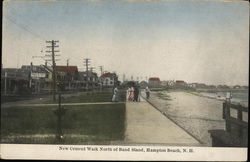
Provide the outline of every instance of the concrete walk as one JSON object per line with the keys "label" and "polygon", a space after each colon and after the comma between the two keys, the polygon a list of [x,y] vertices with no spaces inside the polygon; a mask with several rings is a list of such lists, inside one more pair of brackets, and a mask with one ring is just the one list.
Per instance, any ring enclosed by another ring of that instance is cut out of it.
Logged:
{"label": "concrete walk", "polygon": [[193,146],[199,146],[200,144],[199,142],[170,120],[163,115],[147,102],[141,98],[141,102],[126,102],[126,126],[125,139],[125,143],[150,144],[160,144],[170,145]]}

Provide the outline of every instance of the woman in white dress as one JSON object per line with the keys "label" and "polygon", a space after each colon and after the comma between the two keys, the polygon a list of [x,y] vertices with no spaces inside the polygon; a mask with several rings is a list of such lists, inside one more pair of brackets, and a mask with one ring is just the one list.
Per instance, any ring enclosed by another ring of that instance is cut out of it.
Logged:
{"label": "woman in white dress", "polygon": [[129,98],[131,89],[132,88],[128,87],[126,96],[126,100],[129,101]]}
{"label": "woman in white dress", "polygon": [[134,101],[134,87],[131,87],[130,94],[130,98],[129,96],[130,100],[130,101]]}

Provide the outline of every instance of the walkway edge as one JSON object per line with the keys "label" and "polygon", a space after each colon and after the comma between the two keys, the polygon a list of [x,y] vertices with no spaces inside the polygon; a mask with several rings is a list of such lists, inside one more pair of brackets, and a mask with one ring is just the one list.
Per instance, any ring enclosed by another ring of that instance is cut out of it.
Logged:
{"label": "walkway edge", "polygon": [[175,121],[168,116],[165,112],[163,112],[158,108],[151,102],[141,95],[142,98],[146,100],[144,101],[146,101],[157,110],[163,115],[166,117],[175,124],[188,134],[200,143],[200,144],[204,145],[206,144],[199,139],[190,133],[184,128]]}

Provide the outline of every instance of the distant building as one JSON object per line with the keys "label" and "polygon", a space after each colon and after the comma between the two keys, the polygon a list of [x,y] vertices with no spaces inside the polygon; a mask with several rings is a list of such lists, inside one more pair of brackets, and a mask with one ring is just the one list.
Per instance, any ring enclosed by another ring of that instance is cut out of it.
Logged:
{"label": "distant building", "polygon": [[57,72],[62,72],[66,73],[67,77],[66,75],[67,78],[65,78],[69,81],[77,80],[78,78],[78,70],[77,66],[55,66],[56,73]]}
{"label": "distant building", "polygon": [[204,88],[213,88],[211,87],[216,88],[214,85],[214,87],[212,86],[208,87],[206,84],[202,83],[191,83],[187,85],[191,88],[201,89]]}
{"label": "distant building", "polygon": [[230,89],[230,87],[226,85],[218,85],[217,88],[220,89]]}
{"label": "distant building", "polygon": [[118,75],[117,77],[116,73],[112,73],[108,72],[103,74],[102,74],[100,78],[100,81],[103,87],[110,87],[117,86],[119,82],[118,81]]}
{"label": "distant building", "polygon": [[31,93],[30,86],[30,73],[28,70],[13,68],[3,68],[1,72],[1,93],[4,94],[27,94]]}
{"label": "distant building", "polygon": [[97,73],[89,71],[88,70],[88,74],[85,70],[85,72],[79,72],[79,77],[77,83],[78,83],[77,86],[78,88],[87,90],[88,89],[93,89],[98,87],[99,86],[99,82],[98,78]]}
{"label": "distant building", "polygon": [[187,88],[188,86],[188,85],[185,81],[181,80],[176,80],[175,83],[175,88]]}
{"label": "distant building", "polygon": [[141,88],[146,88],[148,85],[149,84],[145,81],[141,81],[139,84]]}
{"label": "distant building", "polygon": [[247,86],[241,86],[243,87],[241,88],[246,90],[250,88]]}
{"label": "distant building", "polygon": [[160,78],[156,77],[151,77],[150,79],[149,77],[148,83],[149,87],[154,87],[154,88],[158,87],[162,87],[161,86]]}
{"label": "distant building", "polygon": [[235,85],[234,87],[233,85],[233,89],[239,89],[243,88],[239,85]]}
{"label": "distant building", "polygon": [[216,89],[216,86],[214,85],[207,85],[206,87],[209,89]]}
{"label": "distant building", "polygon": [[63,85],[63,89],[68,90],[76,89],[77,88],[76,84],[76,80],[78,80],[78,70],[77,66],[55,66],[56,74],[57,78],[57,82],[59,82]]}
{"label": "distant building", "polygon": [[46,86],[46,82],[45,78],[48,77],[48,72],[43,65],[33,65],[32,63],[29,65],[23,65],[21,68],[21,69],[29,72],[29,86],[31,90],[32,93],[39,93],[44,90],[44,89]]}

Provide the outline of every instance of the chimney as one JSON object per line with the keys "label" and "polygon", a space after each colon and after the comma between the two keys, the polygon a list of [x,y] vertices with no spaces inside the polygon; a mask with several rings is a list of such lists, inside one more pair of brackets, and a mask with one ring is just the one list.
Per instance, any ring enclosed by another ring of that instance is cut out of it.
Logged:
{"label": "chimney", "polygon": [[67,66],[69,66],[69,59],[67,59]]}

